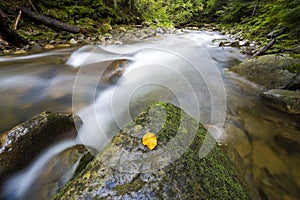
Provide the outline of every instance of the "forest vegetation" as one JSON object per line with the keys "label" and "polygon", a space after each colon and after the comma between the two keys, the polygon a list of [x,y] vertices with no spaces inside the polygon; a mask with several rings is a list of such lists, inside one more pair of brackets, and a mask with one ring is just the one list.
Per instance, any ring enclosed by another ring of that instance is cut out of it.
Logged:
{"label": "forest vegetation", "polygon": [[[6,19],[12,27],[18,14],[18,7],[22,6],[37,12],[66,23],[80,27],[84,31],[95,33],[99,32],[104,33],[109,31],[111,26],[139,24],[146,23],[151,26],[178,27],[194,26],[199,27],[204,24],[215,24],[224,29],[229,28],[233,31],[237,32],[241,31],[245,38],[256,40],[267,37],[270,32],[279,30],[280,34],[277,43],[286,47],[293,46],[299,43],[300,33],[300,5],[299,0],[112,0],[82,0],[78,1],[72,0],[21,0],[17,1],[5,0],[0,0],[1,17]],[[21,18],[19,25],[19,34],[23,36],[27,39],[31,37],[23,34],[24,30],[33,29],[36,25],[29,19]],[[45,32],[50,35],[51,31],[46,28]]]}

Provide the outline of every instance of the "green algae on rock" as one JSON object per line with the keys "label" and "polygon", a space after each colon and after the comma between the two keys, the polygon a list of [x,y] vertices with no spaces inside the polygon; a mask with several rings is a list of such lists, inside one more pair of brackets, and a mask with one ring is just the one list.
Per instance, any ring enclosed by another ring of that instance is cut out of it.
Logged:
{"label": "green algae on rock", "polygon": [[268,89],[273,89],[277,88],[282,89],[290,89],[295,90],[299,88],[300,82],[300,78],[299,74],[300,70],[300,58],[293,57],[288,54],[272,54],[270,55],[266,55],[255,58],[251,58],[241,63],[240,65],[230,68],[230,70],[245,78],[258,84],[262,85]]}
{"label": "green algae on rock", "polygon": [[77,123],[81,123],[79,117],[72,114],[66,113],[44,112],[15,127],[11,130],[4,134],[0,135],[0,180],[2,183],[5,179],[7,177],[13,173],[26,167],[37,155],[48,147],[58,141],[68,138],[74,138],[77,134],[74,122]]}
{"label": "green algae on rock", "polygon": [[[154,103],[120,131],[113,139],[111,143],[77,176],[64,187],[53,199],[138,199],[142,198],[147,199],[257,199],[257,195],[248,185],[241,174],[232,163],[222,149],[218,145],[214,146],[208,155],[203,158],[199,158],[199,151],[208,133],[205,128],[190,116],[185,113],[179,108],[167,103]],[[150,131],[156,134],[158,141],[157,147],[151,152],[142,144],[141,139],[146,131]]]}

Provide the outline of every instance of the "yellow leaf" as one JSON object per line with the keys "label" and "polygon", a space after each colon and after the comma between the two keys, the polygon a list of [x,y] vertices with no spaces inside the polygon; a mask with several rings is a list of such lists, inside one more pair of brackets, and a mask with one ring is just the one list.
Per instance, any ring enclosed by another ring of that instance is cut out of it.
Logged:
{"label": "yellow leaf", "polygon": [[152,132],[148,132],[143,136],[142,141],[143,145],[147,146],[149,150],[153,150],[156,147],[157,143],[157,139],[155,135],[156,134],[150,133]]}

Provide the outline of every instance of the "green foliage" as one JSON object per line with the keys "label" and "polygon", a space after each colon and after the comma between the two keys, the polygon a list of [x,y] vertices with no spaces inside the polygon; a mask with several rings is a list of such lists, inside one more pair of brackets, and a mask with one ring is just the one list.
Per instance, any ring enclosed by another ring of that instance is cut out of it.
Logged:
{"label": "green foliage", "polygon": [[167,7],[163,0],[141,0],[139,5],[138,6],[138,11],[141,15],[144,20],[151,23],[156,23],[159,25],[167,25],[170,21],[169,17],[167,14]]}
{"label": "green foliage", "polygon": [[171,19],[177,24],[183,24],[190,20],[191,19],[193,15],[192,12],[193,5],[190,1],[178,0],[180,1],[176,1],[176,3],[170,5],[168,11],[170,14]]}
{"label": "green foliage", "polygon": [[[300,4],[299,0],[125,0],[82,0],[78,1],[72,0],[41,0],[39,1],[34,1],[39,11],[53,18],[91,30],[96,30],[106,24],[110,25],[123,24],[139,24],[145,21],[152,26],[173,26],[198,25],[201,23],[212,23],[227,24],[238,31],[243,31],[248,38],[257,38],[264,37],[272,31],[285,27],[287,32],[282,33],[286,35],[277,39],[284,41],[290,39],[300,38]],[[9,5],[0,2],[0,8],[9,14]],[[16,4],[29,7],[27,0],[19,0]]]}

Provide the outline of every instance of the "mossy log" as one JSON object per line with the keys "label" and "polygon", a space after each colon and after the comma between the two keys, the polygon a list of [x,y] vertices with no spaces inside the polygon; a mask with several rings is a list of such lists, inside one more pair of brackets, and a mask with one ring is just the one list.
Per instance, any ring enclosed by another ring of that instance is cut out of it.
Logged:
{"label": "mossy log", "polygon": [[[199,155],[199,151],[207,136],[211,137],[206,129],[194,119],[175,106],[165,103],[155,103],[143,112],[132,122],[125,127],[115,136],[110,144],[76,177],[65,186],[53,199],[67,199],[258,199],[256,192],[247,184],[243,176],[237,169],[220,146],[214,145],[210,152],[203,159]],[[142,144],[142,137],[147,131],[151,131],[156,135],[158,142],[157,146],[151,151]],[[180,150],[185,150],[179,155]]]}
{"label": "mossy log", "polygon": [[23,15],[35,21],[43,24],[51,28],[58,30],[64,30],[73,33],[77,33],[81,32],[81,29],[78,27],[65,23],[49,17],[36,12],[30,10],[22,6],[19,6],[18,9],[21,10]]}

